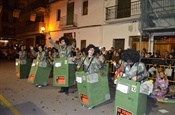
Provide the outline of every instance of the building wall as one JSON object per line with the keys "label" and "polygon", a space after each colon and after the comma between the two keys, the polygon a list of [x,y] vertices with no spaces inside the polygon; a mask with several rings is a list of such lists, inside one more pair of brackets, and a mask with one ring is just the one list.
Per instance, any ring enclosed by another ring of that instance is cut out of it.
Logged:
{"label": "building wall", "polygon": [[88,15],[82,15],[82,0],[75,0],[75,14],[79,15],[78,16],[78,26],[80,27],[87,26],[96,25],[100,25],[104,23],[103,14],[103,1],[95,0],[89,0],[88,3]]}
{"label": "building wall", "polygon": [[[113,43],[113,39],[119,39],[124,38],[125,40],[125,48],[131,47],[129,45],[129,36],[138,36],[139,32],[138,30],[139,24],[138,19],[136,19],[136,22],[130,21],[123,21],[123,19],[118,22],[112,23],[110,24],[105,22],[105,16],[106,16],[105,12],[105,8],[110,6],[114,6],[115,5],[115,1],[111,2],[111,0],[88,0],[88,15],[82,16],[82,1],[84,0],[74,0],[74,14],[77,14],[78,18],[78,28],[75,29],[75,28],[67,30],[61,30],[59,27],[59,21],[56,21],[56,11],[57,9],[61,9],[61,16],[66,16],[66,11],[67,7],[66,5],[66,1],[61,1],[50,4],[50,15],[49,28],[51,35],[54,40],[58,40],[58,38],[62,36],[64,33],[75,32],[76,32],[77,46],[78,47],[82,46],[81,45],[81,40],[86,40],[86,45],[91,44],[93,44],[97,46],[103,46],[107,48],[105,49],[109,49],[112,47]],[[50,44],[47,39],[46,44],[49,48],[52,45]]]}
{"label": "building wall", "polygon": [[113,43],[113,39],[125,39],[125,44],[124,48],[127,49],[125,48],[130,48],[129,43],[129,36],[139,36],[140,34],[139,30],[138,29],[139,21],[138,21],[134,23],[131,20],[130,22],[126,22],[113,24],[104,26],[103,32],[104,36],[103,34],[102,46],[105,46],[108,50],[111,46],[112,48]]}

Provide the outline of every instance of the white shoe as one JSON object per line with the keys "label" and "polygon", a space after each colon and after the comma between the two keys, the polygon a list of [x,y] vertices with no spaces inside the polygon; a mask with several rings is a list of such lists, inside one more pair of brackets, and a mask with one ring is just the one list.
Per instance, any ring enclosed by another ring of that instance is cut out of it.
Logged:
{"label": "white shoe", "polygon": [[41,85],[36,86],[39,88],[44,87]]}

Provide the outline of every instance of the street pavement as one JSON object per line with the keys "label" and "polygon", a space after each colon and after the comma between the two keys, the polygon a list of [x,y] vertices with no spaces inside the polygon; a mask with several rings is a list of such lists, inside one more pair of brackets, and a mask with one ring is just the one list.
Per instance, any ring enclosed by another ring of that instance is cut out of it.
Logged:
{"label": "street pavement", "polygon": [[[70,92],[68,96],[63,93],[58,93],[58,92],[60,88],[58,87],[54,87],[52,83],[52,78],[50,77],[48,81],[49,85],[45,87],[39,88],[35,87],[35,85],[27,82],[27,79],[20,79],[15,76],[15,61],[1,60],[0,63],[0,115],[114,115],[114,105],[115,87],[111,87],[113,86],[111,82],[109,80],[110,87],[111,99],[97,106],[92,109],[88,109],[88,108],[82,106],[78,98],[78,94],[76,86],[72,86],[70,89]],[[150,98],[148,98],[146,115],[175,115],[175,104],[167,103],[162,103],[158,102],[154,99]],[[165,111],[165,113],[164,113],[159,110]],[[141,107],[142,103],[140,103]]]}

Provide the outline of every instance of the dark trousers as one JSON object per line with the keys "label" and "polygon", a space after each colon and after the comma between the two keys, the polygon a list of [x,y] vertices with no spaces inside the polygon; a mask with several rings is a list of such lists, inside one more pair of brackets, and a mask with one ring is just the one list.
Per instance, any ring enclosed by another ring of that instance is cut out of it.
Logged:
{"label": "dark trousers", "polygon": [[70,87],[61,87],[61,91],[62,90],[66,92],[68,92],[69,88]]}

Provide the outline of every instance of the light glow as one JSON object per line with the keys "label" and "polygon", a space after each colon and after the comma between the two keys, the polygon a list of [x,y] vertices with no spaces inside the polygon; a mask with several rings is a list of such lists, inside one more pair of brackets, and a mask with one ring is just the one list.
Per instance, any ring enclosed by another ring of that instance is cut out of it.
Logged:
{"label": "light glow", "polygon": [[1,43],[8,43],[10,41],[6,40],[0,40]]}

